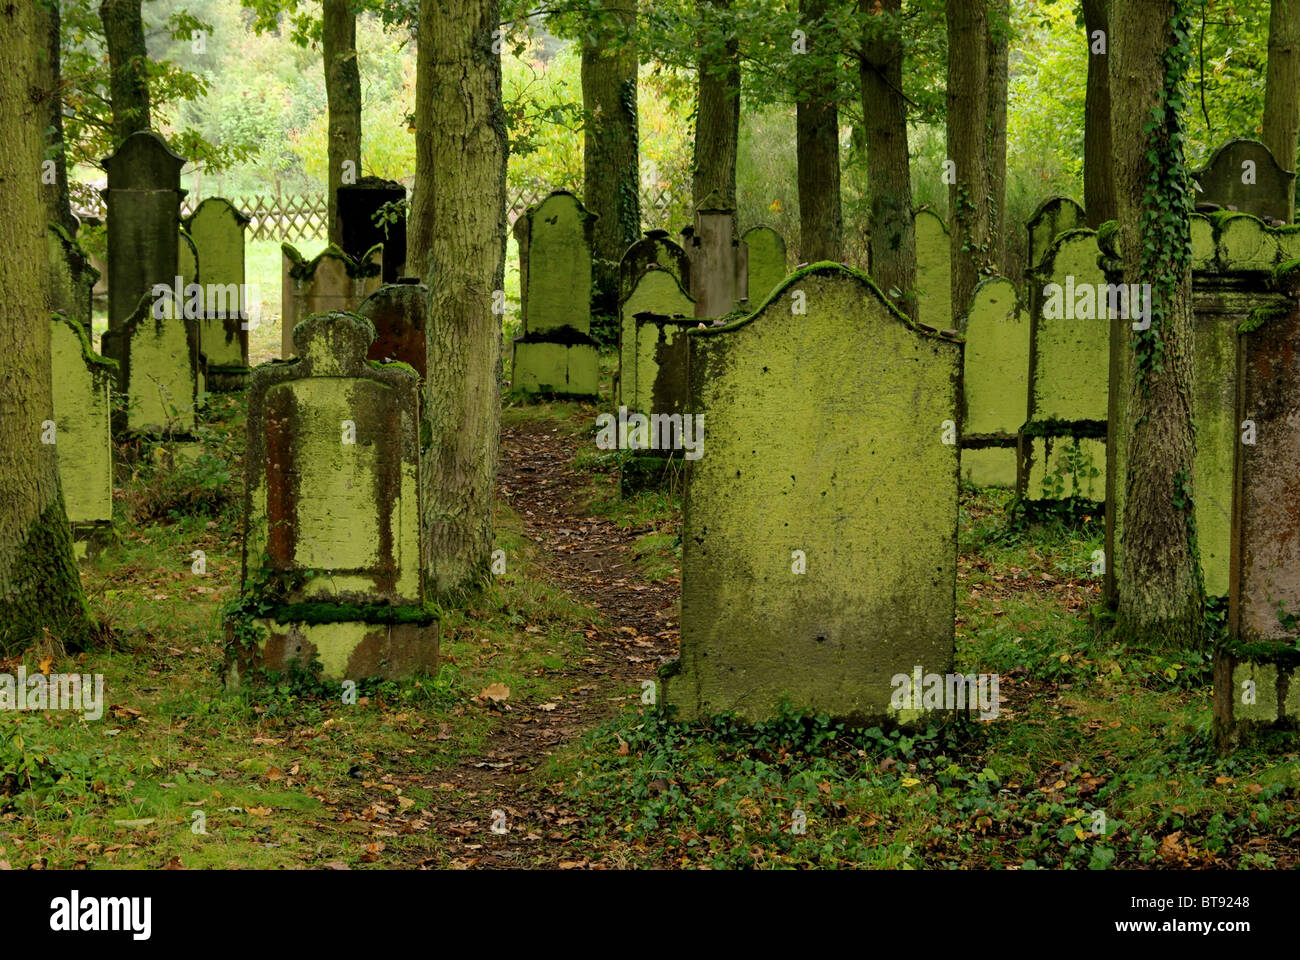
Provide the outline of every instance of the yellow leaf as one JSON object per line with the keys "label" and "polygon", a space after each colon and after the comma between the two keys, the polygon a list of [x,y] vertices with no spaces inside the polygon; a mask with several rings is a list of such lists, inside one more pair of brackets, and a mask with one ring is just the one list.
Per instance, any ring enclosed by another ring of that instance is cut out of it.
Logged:
{"label": "yellow leaf", "polygon": [[264,817],[269,816],[272,811],[270,807],[261,807],[251,806],[246,808],[246,811],[249,815],[257,817]]}
{"label": "yellow leaf", "polygon": [[921,782],[919,779],[907,777],[908,778],[902,778],[901,783],[904,787],[913,787]]}
{"label": "yellow leaf", "polygon": [[497,682],[489,685],[480,692],[479,697],[497,702],[502,702],[508,699],[510,695],[510,687],[503,683]]}

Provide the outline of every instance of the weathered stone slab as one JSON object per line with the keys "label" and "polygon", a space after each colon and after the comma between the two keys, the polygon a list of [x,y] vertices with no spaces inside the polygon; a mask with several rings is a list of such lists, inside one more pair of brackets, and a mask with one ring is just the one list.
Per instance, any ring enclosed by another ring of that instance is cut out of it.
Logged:
{"label": "weathered stone slab", "polygon": [[90,258],[78,243],[58,224],[49,224],[47,231],[48,250],[51,272],[51,309],[76,322],[89,334],[92,323],[92,290],[100,274],[91,264]]}
{"label": "weathered stone slab", "polygon": [[405,364],[372,364],[365,359],[376,334],[370,322],[354,314],[313,314],[294,328],[297,360],[255,368],[249,391],[242,610],[228,620],[228,680],[236,685],[258,666],[277,671],[319,655],[325,680],[400,676],[437,666],[437,619],[423,605],[420,565],[418,378]]}
{"label": "weathered stone slab", "polygon": [[[384,216],[377,225],[374,218],[386,204],[403,204],[406,198],[406,188],[399,182],[371,176],[361,178],[354,184],[340,186],[337,190],[338,212],[342,234],[340,245],[344,253],[356,261],[364,260],[373,247],[382,246],[382,283],[395,283],[405,271],[406,249],[406,216],[404,210],[393,206],[388,209],[400,214],[394,220]],[[423,266],[417,265],[422,272]]]}
{"label": "weathered stone slab", "polygon": [[1038,266],[1055,238],[1066,231],[1087,227],[1085,211],[1076,201],[1064,196],[1055,196],[1046,199],[1037,207],[1026,223],[1028,234],[1028,265],[1031,269]]}
{"label": "weathered stone slab", "polygon": [[197,252],[204,292],[204,313],[200,321],[200,349],[205,356],[208,388],[214,391],[237,390],[246,386],[248,374],[248,325],[254,305],[249,302],[245,271],[245,229],[250,219],[223,198],[208,198],[201,202],[185,223]]}
{"label": "weathered stone slab", "polygon": [[1263,143],[1247,139],[1236,139],[1223,144],[1214,151],[1204,167],[1192,172],[1201,189],[1195,193],[1197,204],[1215,204],[1225,209],[1247,213],[1263,219],[1273,219],[1285,223],[1292,220],[1295,173],[1283,168]]}
{"label": "weathered stone slab", "polygon": [[[635,411],[650,412],[655,380],[660,369],[660,330],[667,339],[674,335],[669,328],[683,325],[685,320],[694,318],[694,302],[671,271],[651,265],[645,269],[629,295],[620,303],[620,366],[619,393],[620,403]],[[662,323],[648,325],[644,331],[647,342],[643,344],[638,319],[642,314],[662,318]],[[684,363],[679,375],[684,378]]]}
{"label": "weathered stone slab", "polygon": [[951,248],[949,234],[942,218],[928,208],[917,211],[914,222],[917,253],[917,296],[920,321],[937,329],[951,328],[954,313],[951,298]]}
{"label": "weathered stone slab", "polygon": [[690,290],[690,262],[685,250],[671,239],[665,230],[652,230],[646,232],[645,236],[628,247],[619,263],[619,301],[624,301],[632,291],[648,266],[655,265],[673,274],[684,290]]}
{"label": "weathered stone slab", "polygon": [[1015,284],[1004,278],[991,278],[980,283],[960,328],[966,343],[964,354],[964,411],[961,441],[961,464],[963,479],[977,486],[1015,487],[1017,476],[1017,433],[1026,420],[1027,408],[1030,327],[1027,311],[1021,306]]}
{"label": "weathered stone slab", "polygon": [[751,305],[755,309],[761,305],[771,291],[775,289],[788,274],[786,244],[784,238],[775,230],[764,225],[757,225],[744,232],[740,240],[747,251],[748,278],[747,285],[748,298]]}
{"label": "weathered stone slab", "polygon": [[282,359],[293,356],[294,344],[293,329],[298,320],[317,313],[355,310],[365,298],[381,286],[381,247],[371,248],[361,260],[354,260],[335,245],[330,245],[309,262],[293,247],[287,243],[282,245]]}
{"label": "weathered stone slab", "polygon": [[742,300],[747,299],[747,250],[739,241],[736,235],[734,210],[703,208],[696,212],[694,229],[690,233],[688,254],[691,264],[691,294],[696,302],[696,316],[700,318],[717,318],[732,312]]}
{"label": "weathered stone slab", "polygon": [[891,707],[892,679],[919,666],[945,674],[953,662],[959,448],[943,439],[958,420],[962,351],[960,340],[922,329],[893,310],[868,278],[841,265],[821,262],[789,276],[759,311],[733,324],[688,332],[690,408],[707,429],[698,459],[689,461],[683,541],[681,660],[665,672],[664,702],[686,720],[732,711],[747,721],[772,717],[785,697],[793,707],[858,720],[914,720]]}
{"label": "weathered stone slab", "polygon": [[120,330],[109,329],[102,337],[102,353],[118,362],[118,391],[126,395],[127,411],[115,424],[115,430],[156,439],[191,440],[196,421],[196,412],[200,382],[198,321],[186,317],[183,303],[177,303],[171,292],[173,287],[160,285],[161,295],[144,295]]}
{"label": "weathered stone slab", "polygon": [[414,278],[405,278],[397,283],[384,285],[367,297],[358,307],[356,313],[371,321],[377,332],[367,354],[367,359],[384,362],[396,361],[409,365],[422,380],[426,377],[427,361],[426,328],[429,288]]}

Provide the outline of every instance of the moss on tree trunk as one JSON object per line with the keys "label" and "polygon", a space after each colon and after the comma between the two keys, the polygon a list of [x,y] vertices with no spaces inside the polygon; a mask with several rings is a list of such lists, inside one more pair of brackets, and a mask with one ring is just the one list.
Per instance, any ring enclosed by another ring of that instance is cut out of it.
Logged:
{"label": "moss on tree trunk", "polygon": [[[322,0],[322,45],[328,117],[328,236],[331,243],[342,244],[342,230],[338,210],[337,193],[338,187],[361,177],[361,114],[360,81],[356,49],[356,20],[347,0]],[[345,164],[351,163],[350,177],[345,180]]]}
{"label": "moss on tree trunk", "polygon": [[110,64],[110,93],[114,144],[118,145],[135,131],[149,128],[151,124],[148,79],[148,54],[145,39],[140,0],[102,0],[99,12],[105,35]]}
{"label": "moss on tree trunk", "polygon": [[949,222],[951,242],[951,303],[955,316],[966,312],[979,280],[989,273],[991,264],[991,221],[986,119],[988,107],[988,15],[985,3],[966,0],[947,0],[946,15],[948,34],[947,96],[947,159],[954,165],[949,180]]}

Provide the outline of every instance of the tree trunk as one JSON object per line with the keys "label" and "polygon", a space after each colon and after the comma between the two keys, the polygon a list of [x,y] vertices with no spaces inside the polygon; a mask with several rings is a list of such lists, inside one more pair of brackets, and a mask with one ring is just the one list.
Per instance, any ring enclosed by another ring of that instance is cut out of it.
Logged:
{"label": "tree trunk", "polygon": [[420,17],[418,33],[415,117],[415,178],[407,226],[407,268],[415,276],[425,276],[433,235],[433,208],[432,197],[435,186],[432,173],[434,162],[432,128],[434,101],[433,92],[433,50],[432,19]]}
{"label": "tree trunk", "polygon": [[640,199],[637,91],[637,58],[632,36],[636,14],[636,0],[603,0],[587,28],[582,47],[581,78],[584,109],[584,205],[599,217],[593,229],[593,310],[609,316],[617,312],[617,266],[626,248],[640,236]]}
{"label": "tree trunk", "polygon": [[1010,0],[990,0],[988,17],[987,50],[988,79],[987,84],[987,141],[990,214],[990,238],[989,262],[992,271],[1006,273],[1006,242],[1005,207],[1007,146],[1008,64],[1010,25]]}
{"label": "tree trunk", "polygon": [[0,498],[0,651],[9,656],[48,631],[70,648],[83,648],[92,640],[94,630],[79,579],[57,471],[56,444],[42,443],[42,434],[52,417],[49,273],[47,263],[45,207],[41,200],[38,171],[47,117],[36,66],[45,42],[33,3],[11,3],[0,7],[0,28],[6,40],[0,46],[0,72],[9,93],[0,98],[0,184],[0,223],[5,224],[6,250],[0,261],[0,323],[7,332],[5,348],[0,354]]}
{"label": "tree trunk", "polygon": [[428,369],[438,372],[425,383],[422,478],[425,582],[431,598],[450,599],[475,586],[488,574],[493,546],[493,511],[500,417],[501,323],[492,306],[503,287],[506,234],[505,187],[507,147],[500,55],[493,52],[493,33],[500,21],[499,0],[421,0],[421,20],[427,22],[433,77],[430,133],[433,152],[432,234],[429,267],[430,307],[426,339]]}
{"label": "tree trunk", "polygon": [[147,73],[148,55],[145,40],[140,0],[101,0],[100,18],[103,25],[110,64],[110,91],[114,147],[120,145],[131,133],[151,127],[150,100]]}
{"label": "tree trunk", "polygon": [[986,120],[988,107],[988,18],[984,0],[947,0],[946,11],[948,39],[947,90],[947,158],[956,168],[949,167],[949,223],[951,242],[951,301],[954,315],[962,315],[969,307],[976,284],[991,271],[991,222]]}
{"label": "tree trunk", "polygon": [[[1187,0],[1112,0],[1110,78],[1119,247],[1124,259],[1124,282],[1152,284],[1150,330],[1132,331],[1132,322],[1117,322],[1113,328],[1127,349],[1117,349],[1117,364],[1121,369],[1114,424],[1127,455],[1122,533],[1123,568],[1116,612],[1116,634],[1123,641],[1150,647],[1185,647],[1196,643],[1202,636],[1202,590],[1191,499],[1195,445],[1191,408],[1193,390],[1190,215],[1192,200],[1183,156],[1181,118],[1166,106],[1186,72],[1189,54],[1169,53],[1178,31],[1187,29]],[[1156,116],[1161,117],[1153,130],[1147,130]]]}
{"label": "tree trunk", "polygon": [[1109,0],[1083,0],[1086,40],[1089,52],[1085,115],[1084,180],[1084,202],[1086,222],[1094,230],[1104,223],[1117,217],[1111,143],[1111,103],[1109,77],[1110,28],[1109,23]]}
{"label": "tree trunk", "polygon": [[[1263,141],[1283,168],[1292,171],[1296,169],[1297,142],[1300,137],[1300,0],[1272,0],[1270,9],[1265,100],[1263,120]],[[1292,216],[1288,219],[1294,219],[1294,190],[1291,199]]]}
{"label": "tree trunk", "polygon": [[42,161],[53,160],[53,183],[46,183],[47,177],[42,169],[41,192],[46,209],[46,221],[62,226],[70,236],[75,236],[77,224],[71,210],[67,176],[66,151],[64,140],[60,32],[60,12],[58,0],[36,0],[38,35],[45,39],[45,50],[39,55],[37,81],[46,109],[47,124]]}
{"label": "tree trunk", "polygon": [[[842,223],[838,109],[834,67],[828,63],[806,78],[796,107],[797,175],[800,210],[800,258],[807,262],[827,260],[837,262],[842,260]],[[801,27],[807,34],[808,54],[825,62],[839,41],[822,23],[831,0],[800,0]]]}
{"label": "tree trunk", "polygon": [[[736,171],[739,129],[740,94],[739,45],[730,20],[713,19],[711,26],[728,31],[721,57],[704,52],[697,61],[697,115],[694,140],[693,205],[695,209],[708,207],[736,210]],[[731,0],[699,0],[700,13],[707,23],[710,10],[730,12]]]}
{"label": "tree trunk", "polygon": [[[916,277],[917,267],[907,136],[907,106],[902,87],[901,0],[883,0],[877,20],[866,27],[860,64],[860,81],[868,190],[871,200],[871,225],[869,243],[870,273],[891,302],[908,316],[917,317]],[[861,0],[862,11],[869,9],[868,0]]]}
{"label": "tree trunk", "polygon": [[361,102],[360,81],[356,50],[356,18],[349,8],[349,0],[322,0],[322,43],[328,117],[328,235],[330,243],[342,245],[342,229],[338,214],[337,191],[339,186],[355,182],[361,175]]}

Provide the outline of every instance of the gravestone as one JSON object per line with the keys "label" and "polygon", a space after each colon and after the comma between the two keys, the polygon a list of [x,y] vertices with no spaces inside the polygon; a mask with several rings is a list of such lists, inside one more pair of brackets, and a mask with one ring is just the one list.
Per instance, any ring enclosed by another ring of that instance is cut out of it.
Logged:
{"label": "gravestone", "polygon": [[665,668],[664,701],[684,721],[732,711],[748,722],[771,718],[785,697],[793,707],[858,721],[914,721],[919,714],[897,712],[891,704],[892,679],[922,665],[927,672],[947,673],[953,662],[959,448],[943,439],[957,427],[962,355],[961,340],[920,327],[893,310],[868,277],[841,265],[817,264],[789,276],[760,310],[734,323],[688,333],[690,412],[703,417],[703,445],[688,464],[682,564],[681,659]]}
{"label": "gravestone", "polygon": [[1055,238],[1066,231],[1088,227],[1084,209],[1075,201],[1065,196],[1053,196],[1042,201],[1027,221],[1028,241],[1028,265],[1030,269],[1037,267]]}
{"label": "gravestone", "polygon": [[405,365],[373,365],[365,359],[376,333],[368,320],[338,312],[310,316],[295,327],[296,361],[258,366],[251,375],[247,427],[245,517],[241,604],[226,620],[228,685],[237,686],[259,668],[281,671],[319,658],[322,678],[333,682],[377,676],[392,679],[438,668],[437,619],[423,604],[420,558],[418,377]]}
{"label": "gravestone", "polygon": [[[141,298],[150,295],[156,284],[173,285],[179,261],[179,206],[185,192],[180,187],[180,172],[186,160],[171,151],[158,133],[143,129],[128,136],[113,154],[103,160],[107,175],[107,188],[102,192],[107,205],[109,331],[120,333],[139,305]],[[120,336],[113,340],[120,346],[127,342]],[[123,357],[114,357],[121,364]]]}
{"label": "gravestone", "polygon": [[90,258],[77,241],[60,225],[51,223],[47,229],[47,240],[51,274],[51,309],[78,323],[89,336],[92,328],[92,290],[100,274],[91,264]]}
{"label": "gravestone", "polygon": [[1229,746],[1249,729],[1261,726],[1300,729],[1300,520],[1300,483],[1296,468],[1300,458],[1300,266],[1300,259],[1282,266],[1278,280],[1287,304],[1253,319],[1240,333],[1236,417],[1243,435],[1235,447],[1234,493],[1228,624],[1229,640],[1215,657],[1214,727],[1221,747]]}
{"label": "gravestone", "polygon": [[787,256],[785,240],[777,231],[763,224],[748,229],[742,236],[741,241],[747,252],[748,276],[748,299],[754,308],[760,307],[769,293],[776,288],[787,275]]}
{"label": "gravestone", "polygon": [[[650,412],[656,378],[660,369],[660,352],[675,339],[675,327],[685,325],[694,326],[694,302],[671,271],[651,265],[644,269],[633,290],[620,304],[620,357],[619,402],[632,410]],[[662,317],[662,322],[645,327],[645,343],[637,322],[640,316]],[[684,362],[680,375],[684,378]]]}
{"label": "gravestone", "polygon": [[345,254],[355,260],[363,260],[374,246],[383,245],[382,277],[383,283],[394,283],[405,271],[406,249],[406,215],[402,210],[395,220],[384,219],[380,224],[375,224],[375,216],[385,204],[405,203],[406,189],[401,183],[376,177],[362,177],[354,184],[337,187],[338,213],[342,235],[340,246]]}
{"label": "gravestone", "polygon": [[1110,327],[1105,275],[1098,263],[1099,253],[1095,230],[1079,229],[1062,233],[1053,240],[1037,266],[1028,271],[1030,302],[1029,392],[1027,418],[1019,433],[1017,493],[1025,503],[1079,499],[1103,502],[1105,493]]}
{"label": "gravestone", "polygon": [[696,302],[696,317],[703,318],[721,317],[735,310],[740,301],[747,299],[747,250],[736,238],[734,211],[728,209],[702,208],[697,211],[694,228],[690,236],[692,247],[688,254],[691,265],[691,294]]}
{"label": "gravestone", "polygon": [[1247,139],[1237,139],[1226,143],[1217,148],[1203,167],[1193,172],[1193,177],[1201,189],[1194,194],[1197,204],[1213,204],[1227,210],[1233,210],[1289,224],[1293,216],[1294,188],[1295,173],[1283,168],[1263,143]]}
{"label": "gravestone", "polygon": [[514,228],[519,249],[522,334],[513,341],[512,386],[526,393],[594,399],[598,394],[597,344],[590,334],[592,273],[592,232],[595,218],[572,193],[557,190],[517,219]]}
{"label": "gravestone", "polygon": [[114,430],[152,439],[187,441],[193,439],[200,382],[198,322],[186,315],[185,302],[175,300],[173,284],[159,286],[159,295],[145,294],[120,329],[106,331],[102,339],[102,353],[118,363],[118,391],[126,395],[127,412],[116,415]]}
{"label": "gravestone", "polygon": [[1020,303],[1015,283],[1000,277],[983,280],[976,288],[970,308],[960,328],[965,340],[963,379],[964,416],[961,443],[961,467],[964,480],[978,486],[1016,487],[1018,432],[1026,420],[1029,358],[1029,315]]}
{"label": "gravestone", "polygon": [[383,286],[367,297],[357,308],[358,315],[370,320],[377,332],[367,354],[367,359],[383,362],[397,361],[409,365],[423,381],[426,376],[426,324],[429,289],[416,278],[404,278],[397,283]]}
{"label": "gravestone", "polygon": [[[110,393],[116,377],[116,363],[96,355],[88,336],[89,326],[56,312],[50,322],[52,399],[57,460],[66,514],[72,528],[75,551],[79,559],[87,556],[88,546],[97,545],[111,532],[113,464]],[[88,297],[89,285],[82,285]]]}
{"label": "gravestone", "polygon": [[942,218],[929,209],[917,210],[914,220],[917,260],[917,293],[919,320],[939,330],[952,327],[953,309],[951,298],[951,246],[948,230]]}
{"label": "gravestone", "polygon": [[355,310],[363,300],[381,286],[381,247],[372,247],[360,261],[349,257],[337,245],[330,245],[309,262],[292,245],[282,244],[282,296],[281,357],[286,360],[293,355],[294,345],[293,328],[299,319],[318,313]]}
{"label": "gravestone", "polygon": [[248,329],[253,313],[260,313],[260,305],[251,303],[245,276],[245,229],[250,219],[223,198],[209,198],[202,201],[185,223],[197,252],[204,292],[204,311],[200,320],[200,348],[206,359],[207,387],[213,391],[239,390],[246,386],[249,373],[248,358]]}
{"label": "gravestone", "polygon": [[690,290],[690,262],[685,250],[670,239],[666,231],[660,230],[646,231],[646,235],[628,247],[619,263],[619,300],[621,304],[633,290],[647,266],[652,264],[672,272],[684,290]]}

